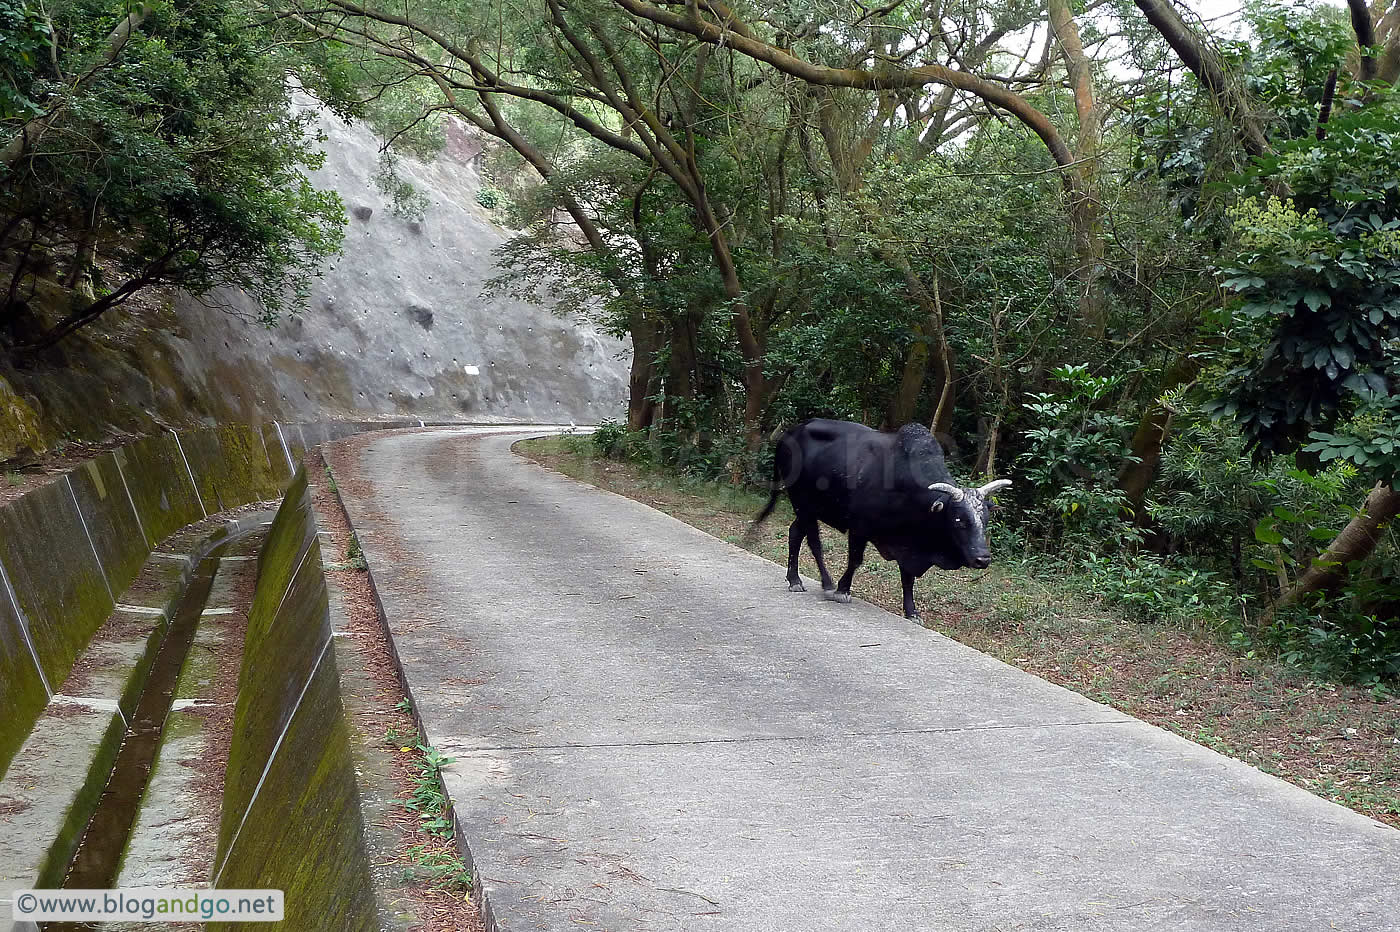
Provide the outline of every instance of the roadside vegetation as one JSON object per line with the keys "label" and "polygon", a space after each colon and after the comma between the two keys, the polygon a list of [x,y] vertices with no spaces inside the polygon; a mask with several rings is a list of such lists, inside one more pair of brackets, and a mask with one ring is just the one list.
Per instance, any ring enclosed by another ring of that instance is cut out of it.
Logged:
{"label": "roadside vegetation", "polygon": [[1241,657],[1274,656],[1311,675],[1388,694],[1400,673],[1400,555],[1393,523],[1400,507],[1400,204],[1393,154],[1400,149],[1400,10],[1392,0],[1288,3],[1250,0],[1238,14],[1204,22],[1174,0],[859,4],[845,0],[678,4],[630,0],[473,0],[394,10],[376,3],[273,1],[285,27],[332,39],[320,85],[361,88],[359,113],[383,128],[390,152],[430,149],[448,114],[495,139],[488,204],[521,232],[501,250],[502,275],[489,287],[531,297],[542,291],[630,339],[634,350],[628,418],[597,435],[608,455],[751,489],[765,481],[773,431],[811,415],[892,428],[914,420],[932,427],[961,478],[1011,477],[1001,516],[1001,550],[1145,621],[1212,631]]}
{"label": "roadside vegetation", "polygon": [[[924,625],[1006,662],[1227,754],[1381,821],[1400,827],[1400,702],[1389,687],[1341,682],[1318,674],[1277,648],[1245,647],[1236,623],[1201,608],[1193,592],[1142,586],[1155,599],[1172,599],[1171,610],[1144,611],[1119,591],[1106,591],[1100,578],[1073,560],[1022,551],[1013,532],[999,526],[992,530],[993,567],[988,572],[928,573],[915,587]],[[726,482],[677,475],[671,467],[609,457],[602,448],[601,438],[562,436],[525,441],[517,447],[528,457],[572,477],[646,503],[711,534],[772,560],[774,593],[786,598],[783,570],[787,560],[786,502],[753,539],[746,532],[767,496]],[[900,581],[895,566],[872,556],[858,573],[852,593],[897,614],[901,609]],[[840,535],[823,528],[833,569],[842,565]],[[802,572],[815,578],[815,567],[804,547]],[[818,598],[810,592],[792,598]]]}
{"label": "roadside vegetation", "polygon": [[278,41],[247,5],[197,0],[134,3],[100,0],[60,3],[0,0],[0,351],[16,363],[62,362],[63,357],[42,352],[116,309],[153,309],[176,287],[217,308],[224,307],[219,288],[238,288],[256,300],[263,323],[303,308],[314,276],[340,246],[345,213],[337,195],[315,189],[304,175],[324,160],[311,127],[315,113],[294,108],[289,74],[300,68],[306,49]]}

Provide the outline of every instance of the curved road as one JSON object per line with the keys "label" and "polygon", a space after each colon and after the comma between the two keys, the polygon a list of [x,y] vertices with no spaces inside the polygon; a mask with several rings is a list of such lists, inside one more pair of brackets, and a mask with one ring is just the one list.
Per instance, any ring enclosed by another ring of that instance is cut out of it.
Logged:
{"label": "curved road", "polygon": [[516,435],[455,430],[360,437],[327,450],[373,573],[408,683],[430,741],[456,759],[444,776],[495,927],[506,930],[1064,930],[1400,930],[1400,833],[865,604],[841,605],[786,591],[782,569],[637,503],[551,473],[510,453]]}

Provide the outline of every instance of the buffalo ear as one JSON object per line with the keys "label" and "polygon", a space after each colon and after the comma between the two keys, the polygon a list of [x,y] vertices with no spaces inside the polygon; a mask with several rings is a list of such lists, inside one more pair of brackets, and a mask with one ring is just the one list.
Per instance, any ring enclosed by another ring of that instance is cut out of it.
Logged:
{"label": "buffalo ear", "polygon": [[943,510],[945,504],[942,500],[938,500],[933,503],[930,510],[933,513],[937,513]]}

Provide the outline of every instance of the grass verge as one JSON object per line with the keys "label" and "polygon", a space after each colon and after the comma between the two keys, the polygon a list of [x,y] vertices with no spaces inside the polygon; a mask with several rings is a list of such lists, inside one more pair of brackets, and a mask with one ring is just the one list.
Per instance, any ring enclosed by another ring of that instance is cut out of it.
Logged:
{"label": "grass verge", "polygon": [[[925,625],[1015,666],[1248,763],[1373,818],[1400,827],[1400,700],[1353,686],[1316,680],[1268,657],[1245,657],[1213,637],[1204,624],[1197,629],[1140,622],[1098,602],[1081,578],[1047,577],[1031,564],[1011,564],[982,573],[930,571],[915,588]],[[548,468],[649,505],[728,542],[785,566],[790,512],[785,503],[750,541],[744,535],[766,497],[725,485],[704,482],[601,457],[586,437],[542,437],[517,444],[516,450]],[[901,597],[897,567],[872,554],[856,576],[854,595],[899,614]],[[845,564],[835,532],[824,527],[833,572]],[[816,569],[804,547],[802,572],[815,577]]]}

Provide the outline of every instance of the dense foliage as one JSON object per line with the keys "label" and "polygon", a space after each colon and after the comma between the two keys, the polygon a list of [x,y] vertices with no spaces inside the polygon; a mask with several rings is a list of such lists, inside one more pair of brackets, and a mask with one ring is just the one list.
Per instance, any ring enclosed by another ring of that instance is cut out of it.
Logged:
{"label": "dense foliage", "polygon": [[0,249],[5,250],[6,292],[0,299],[0,326],[13,349],[47,346],[153,285],[172,285],[202,297],[223,285],[251,293],[269,320],[299,306],[324,258],[339,249],[343,210],[336,195],[315,190],[304,176],[321,158],[308,127],[313,114],[293,109],[288,80],[290,61],[235,6],[199,0],[138,5],[91,0],[54,6],[5,0],[0,5],[4,36],[0,41],[0,134],[5,154],[0,170]]}

